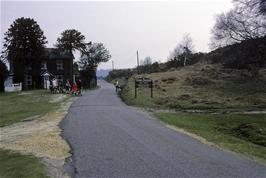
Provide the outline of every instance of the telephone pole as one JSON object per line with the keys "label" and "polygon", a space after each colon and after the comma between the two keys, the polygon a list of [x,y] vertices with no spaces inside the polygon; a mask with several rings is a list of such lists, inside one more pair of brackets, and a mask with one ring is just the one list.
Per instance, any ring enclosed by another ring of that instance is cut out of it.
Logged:
{"label": "telephone pole", "polygon": [[114,61],[112,59],[112,70],[114,70]]}
{"label": "telephone pole", "polygon": [[139,54],[137,49],[137,72],[139,75]]}

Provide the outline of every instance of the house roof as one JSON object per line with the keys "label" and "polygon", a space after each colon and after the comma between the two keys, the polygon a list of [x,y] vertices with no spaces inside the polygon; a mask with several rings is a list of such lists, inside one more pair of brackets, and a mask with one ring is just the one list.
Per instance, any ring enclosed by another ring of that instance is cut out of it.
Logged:
{"label": "house roof", "polygon": [[52,75],[49,71],[45,71],[41,73],[41,76],[53,76],[53,73]]}
{"label": "house roof", "polygon": [[65,51],[67,50],[63,51],[55,48],[45,48],[45,56],[49,59],[73,59],[74,57],[72,53],[73,52]]}

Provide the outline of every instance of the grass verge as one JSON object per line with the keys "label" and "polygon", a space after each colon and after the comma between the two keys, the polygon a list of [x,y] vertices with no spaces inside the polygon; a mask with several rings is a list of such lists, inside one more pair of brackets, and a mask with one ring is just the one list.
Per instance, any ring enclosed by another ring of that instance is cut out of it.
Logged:
{"label": "grass verge", "polygon": [[48,178],[46,175],[46,171],[44,165],[42,165],[38,158],[35,157],[30,155],[23,155],[9,151],[3,150],[0,149],[0,177],[3,178]]}
{"label": "grass verge", "polygon": [[15,123],[23,120],[26,118],[35,116],[39,116],[45,114],[50,111],[57,108],[59,106],[60,102],[51,102],[51,99],[57,95],[51,95],[51,93],[47,91],[43,90],[33,90],[31,91],[25,91],[18,93],[4,93],[0,94],[0,106],[1,110],[0,115],[0,127],[1,127]]}
{"label": "grass verge", "polygon": [[222,115],[202,114],[183,113],[159,113],[155,114],[159,119],[168,124],[184,129],[184,130],[195,134],[206,139],[208,141],[214,143],[220,147],[242,154],[248,157],[266,164],[266,114],[254,114],[250,115],[244,114],[226,114]]}
{"label": "grass verge", "polygon": [[[27,119],[28,121],[34,119],[40,118],[44,115],[59,108],[62,102],[66,101],[69,95],[57,94],[52,94],[48,91],[42,90],[34,90],[30,91],[25,91],[17,93],[0,93],[0,129],[8,128],[9,127],[4,127]],[[26,155],[11,151],[0,149],[0,177],[3,178],[37,178],[47,177],[47,173],[45,168],[39,159],[32,155]],[[17,127],[16,132],[23,135]],[[25,123],[25,127],[29,125],[30,122]],[[41,130],[38,130],[38,136],[41,132]],[[40,123],[37,128],[41,128]],[[30,129],[26,132],[30,134]]]}

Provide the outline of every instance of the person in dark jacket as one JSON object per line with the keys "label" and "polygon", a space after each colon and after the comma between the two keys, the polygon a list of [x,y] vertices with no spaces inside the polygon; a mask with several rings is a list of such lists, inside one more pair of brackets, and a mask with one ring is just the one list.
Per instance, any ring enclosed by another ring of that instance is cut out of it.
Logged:
{"label": "person in dark jacket", "polygon": [[66,93],[70,93],[71,85],[69,81],[69,80],[68,78],[65,85]]}
{"label": "person in dark jacket", "polygon": [[51,93],[53,93],[53,83],[51,78],[49,81],[49,83],[50,81],[49,86]]}
{"label": "person in dark jacket", "polygon": [[77,90],[78,94],[79,95],[83,95],[81,94],[82,86],[82,82],[80,78],[76,83],[77,83],[77,88],[78,92]]}

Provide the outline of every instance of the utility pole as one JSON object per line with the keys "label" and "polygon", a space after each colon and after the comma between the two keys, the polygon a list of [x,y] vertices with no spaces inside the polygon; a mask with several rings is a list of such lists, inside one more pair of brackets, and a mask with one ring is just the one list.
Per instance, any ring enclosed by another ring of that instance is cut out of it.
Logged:
{"label": "utility pole", "polygon": [[137,52],[137,72],[139,75],[139,58],[138,49]]}
{"label": "utility pole", "polygon": [[112,59],[112,70],[114,70],[114,61]]}

